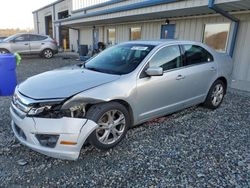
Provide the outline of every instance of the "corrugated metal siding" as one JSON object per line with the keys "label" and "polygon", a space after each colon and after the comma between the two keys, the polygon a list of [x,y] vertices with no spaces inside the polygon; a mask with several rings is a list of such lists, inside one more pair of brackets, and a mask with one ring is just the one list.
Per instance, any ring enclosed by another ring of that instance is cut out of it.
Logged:
{"label": "corrugated metal siding", "polygon": [[34,29],[35,33],[38,33],[37,23],[38,25],[37,20],[37,13],[36,13],[34,14],[33,15],[33,19]]}
{"label": "corrugated metal siding", "polygon": [[81,36],[80,40],[80,44],[87,44],[92,46],[93,41],[93,37],[92,33],[93,29],[91,28],[83,28],[85,29],[81,29],[80,32],[80,36]]}
{"label": "corrugated metal siding", "polygon": [[102,7],[91,9],[86,11],[86,13],[89,13],[99,11],[101,10],[113,8],[122,6],[136,3],[141,2],[146,0],[128,0],[126,1],[120,2],[115,4],[104,6],[106,7]]}
{"label": "corrugated metal siding", "polygon": [[147,40],[147,39],[151,40],[155,40],[160,38],[161,29],[161,25],[165,24],[164,23],[164,21],[157,21],[155,22],[147,23],[143,23],[142,28],[142,39]]}
{"label": "corrugated metal siding", "polygon": [[73,10],[76,10],[89,7],[95,5],[109,1],[110,0],[72,0],[72,4]]}
{"label": "corrugated metal siding", "polygon": [[[64,22],[61,24],[74,24],[74,23],[95,21],[107,19],[118,18],[134,15],[141,15],[151,13],[155,13],[159,14],[166,11],[170,11],[174,10],[178,11],[178,9],[198,7],[201,6],[206,6],[206,8],[208,4],[208,0],[185,0],[187,1],[182,1],[170,3],[167,3],[159,5],[143,8],[138,9],[130,10],[119,12],[97,16],[93,16],[77,20],[73,20]],[[105,10],[108,8],[104,7],[103,7],[99,9],[101,10]],[[74,13],[72,17],[77,15],[78,14],[84,14],[81,12],[76,14],[75,15]],[[163,14],[158,18],[165,17],[165,14]],[[96,10],[93,9],[88,11],[92,11],[96,12]],[[119,2],[118,4],[112,5],[113,6],[118,6]],[[137,0],[135,1],[139,1],[141,0]],[[129,1],[127,2],[131,2],[133,1]]]}
{"label": "corrugated metal siding", "polygon": [[219,23],[230,22],[229,20],[223,17],[219,16],[211,16],[209,17],[197,18],[178,20],[173,22],[176,23],[176,29],[175,38],[185,40],[187,40],[202,41],[204,29],[205,24],[212,23]]}
{"label": "corrugated metal siding", "polygon": [[[130,23],[115,25],[109,25],[104,27],[104,42],[107,42],[107,32],[108,28],[115,28],[116,30],[116,42],[119,43],[124,42],[129,40],[129,31],[131,27],[141,27],[142,29],[142,34],[141,39],[144,40],[155,40],[160,39],[161,27],[161,26],[165,24],[164,20],[158,20],[154,21],[146,22]],[[176,30],[175,37],[176,39],[189,40],[202,41],[203,35],[204,25],[207,23],[218,23],[229,22],[228,20],[222,17],[216,17],[212,16],[207,18],[206,17],[202,18],[197,18],[178,20],[172,20],[171,23],[176,24]],[[102,37],[99,39],[103,41]]]}
{"label": "corrugated metal siding", "polygon": [[98,27],[99,33],[99,41],[104,41],[104,27]]}
{"label": "corrugated metal siding", "polygon": [[77,41],[78,39],[78,31],[70,29],[69,30],[69,35],[70,39],[69,37],[70,45],[70,49],[75,51],[76,53],[78,49]]}
{"label": "corrugated metal siding", "polygon": [[[45,17],[53,14],[53,9],[52,7],[48,7],[48,8],[42,10],[38,12],[38,20],[39,24],[38,22],[39,28],[39,34],[46,34],[45,21]],[[37,31],[34,32],[38,33]]]}
{"label": "corrugated metal siding", "polygon": [[57,21],[58,17],[58,13],[63,11],[68,10],[70,15],[72,5],[71,7],[71,3],[72,4],[71,0],[66,0],[64,1],[63,1],[55,5],[55,9],[56,15],[55,16]]}
{"label": "corrugated metal siding", "polygon": [[[38,16],[38,20],[37,21],[36,12],[32,15],[34,15],[34,27],[35,33],[42,34],[46,34],[45,21],[45,17],[51,15],[53,20],[53,5],[51,5],[51,6],[38,11],[37,12]],[[70,13],[72,5],[70,4],[72,4],[71,0],[66,0],[59,3],[55,4],[55,18],[57,21],[58,17],[58,12],[69,10],[69,14]],[[71,36],[72,31],[70,34],[70,46],[70,48],[72,44],[75,50],[76,49],[77,43],[75,38],[78,36]],[[53,27],[53,37],[54,35],[56,39],[59,44],[59,31],[58,26],[55,27]],[[38,23],[39,27],[39,31],[38,33],[37,22],[40,22]],[[73,41],[71,41],[72,38]],[[73,33],[75,33],[74,31]]]}
{"label": "corrugated metal siding", "polygon": [[130,28],[133,27],[140,27],[142,28],[141,39],[144,40],[156,40],[160,38],[161,25],[164,24],[164,21],[153,21],[155,22],[141,23],[125,24],[105,26],[104,29],[104,42],[108,42],[107,39],[107,30],[110,28],[115,28],[116,30],[116,43],[119,43],[124,42],[129,40],[130,34]]}
{"label": "corrugated metal siding", "polygon": [[241,21],[237,40],[234,58],[234,62],[233,79],[235,79],[237,81],[241,81],[246,82],[247,85],[248,83],[249,90],[250,92],[250,14],[246,14],[239,17]]}

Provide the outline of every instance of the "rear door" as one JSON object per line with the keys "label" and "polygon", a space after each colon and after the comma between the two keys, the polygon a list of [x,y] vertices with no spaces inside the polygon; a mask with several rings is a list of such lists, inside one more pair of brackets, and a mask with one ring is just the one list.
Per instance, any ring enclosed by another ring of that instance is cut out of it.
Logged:
{"label": "rear door", "polygon": [[207,50],[202,47],[198,45],[188,44],[182,45],[182,47],[184,55],[184,65],[185,71],[183,74],[184,78],[183,81],[185,84],[185,95],[186,101],[185,106],[189,106],[195,104],[197,104],[204,101],[208,91],[211,86],[212,82],[216,79],[217,75],[217,65],[214,60],[213,56]]}
{"label": "rear door", "polygon": [[30,47],[29,34],[24,34],[17,36],[11,43],[11,52],[14,53],[16,52],[24,54],[29,54],[30,52]]}
{"label": "rear door", "polygon": [[38,53],[42,51],[43,47],[44,45],[45,47],[45,42],[44,40],[48,37],[44,36],[31,34],[30,37],[30,49],[31,53]]}

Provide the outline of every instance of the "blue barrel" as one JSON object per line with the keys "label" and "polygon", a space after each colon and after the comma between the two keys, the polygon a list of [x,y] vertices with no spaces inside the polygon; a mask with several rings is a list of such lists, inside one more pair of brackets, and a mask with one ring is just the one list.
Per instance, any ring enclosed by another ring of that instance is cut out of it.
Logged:
{"label": "blue barrel", "polygon": [[16,73],[16,57],[12,54],[0,54],[0,96],[8,96],[13,95],[15,88],[17,84]]}

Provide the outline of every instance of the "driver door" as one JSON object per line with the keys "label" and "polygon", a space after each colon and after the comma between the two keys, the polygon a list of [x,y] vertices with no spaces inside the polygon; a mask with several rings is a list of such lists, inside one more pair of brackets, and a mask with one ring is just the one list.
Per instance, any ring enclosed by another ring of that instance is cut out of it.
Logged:
{"label": "driver door", "polygon": [[30,45],[29,34],[23,34],[19,36],[14,39],[11,44],[11,49],[12,53],[19,52],[17,53],[25,54],[29,54],[30,52]]}
{"label": "driver door", "polygon": [[[153,76],[149,77],[144,74],[146,76],[140,76],[137,81],[137,100],[136,111],[139,117],[138,121],[141,122],[176,111],[183,108],[183,104],[185,99],[185,89],[183,80],[184,78],[183,74],[185,70],[181,68],[183,64],[182,61],[182,57],[179,45],[174,45],[172,46],[167,46],[160,49],[152,58],[149,62],[147,67],[162,67],[164,72],[162,76]],[[145,70],[141,73],[143,74]]]}

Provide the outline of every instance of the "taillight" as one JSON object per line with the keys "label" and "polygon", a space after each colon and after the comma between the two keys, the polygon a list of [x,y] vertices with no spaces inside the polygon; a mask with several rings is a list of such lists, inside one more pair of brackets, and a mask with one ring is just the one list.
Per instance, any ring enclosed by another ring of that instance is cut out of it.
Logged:
{"label": "taillight", "polygon": [[54,38],[51,42],[57,46],[57,42]]}

